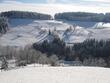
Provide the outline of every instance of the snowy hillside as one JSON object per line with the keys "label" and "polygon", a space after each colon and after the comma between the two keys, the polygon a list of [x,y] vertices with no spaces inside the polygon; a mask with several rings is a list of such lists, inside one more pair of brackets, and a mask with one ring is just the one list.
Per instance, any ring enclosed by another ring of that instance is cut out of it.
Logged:
{"label": "snowy hillside", "polygon": [[8,82],[15,83],[110,83],[110,78],[109,80],[110,74],[110,69],[104,68],[88,67],[24,67],[26,68],[15,69],[17,70],[12,70],[4,72],[5,71],[1,72],[0,73],[0,82],[5,83],[10,83]]}
{"label": "snowy hillside", "polygon": [[[29,24],[15,27],[10,29],[10,30],[7,34],[3,35],[0,39],[0,44],[4,46],[24,46],[30,44],[32,44],[36,42],[40,43],[41,42],[45,40],[51,39],[50,38],[49,34],[48,36],[49,30],[50,30],[55,33],[55,31],[57,35],[66,42],[68,43],[69,41],[69,43],[78,42],[85,40],[85,39],[89,32],[82,28],[77,26],[78,27],[72,27],[74,26],[65,23],[59,22],[61,21],[49,20],[40,21],[42,20],[36,20]],[[72,28],[72,30],[67,32],[65,31],[70,28],[71,26]],[[53,30],[57,29],[56,30],[56,31]]]}
{"label": "snowy hillside", "polygon": [[95,28],[101,29],[106,28],[110,28],[110,23],[98,22],[100,23],[97,23],[92,27]]}
{"label": "snowy hillside", "polygon": [[90,29],[86,29],[90,32],[89,37],[90,38],[94,38],[98,40],[104,39],[102,40],[110,39],[110,23],[106,23],[100,22],[98,23],[97,23]]}
{"label": "snowy hillside", "polygon": [[110,27],[109,29],[110,24],[108,23],[104,24],[106,23],[99,23],[93,26],[93,28],[85,28],[78,26],[71,25],[66,23],[60,22],[62,21],[48,20],[35,20],[34,22],[34,20],[24,25],[20,25],[10,29],[11,30],[1,37],[0,38],[0,45],[5,46],[21,46],[23,47],[29,44],[32,44],[36,42],[39,43],[43,42],[45,40],[51,40],[52,36],[49,35],[49,30],[55,35],[56,35],[66,42],[67,44],[71,44],[75,43],[82,42],[87,39],[92,38],[99,39],[97,40],[106,39],[110,39]]}

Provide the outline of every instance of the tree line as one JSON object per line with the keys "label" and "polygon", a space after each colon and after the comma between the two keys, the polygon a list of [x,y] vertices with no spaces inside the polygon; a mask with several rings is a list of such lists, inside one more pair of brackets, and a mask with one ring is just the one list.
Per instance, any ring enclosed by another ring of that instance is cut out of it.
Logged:
{"label": "tree line", "polygon": [[45,53],[50,56],[54,54],[59,58],[59,60],[71,61],[75,61],[77,60],[81,62],[83,64],[81,65],[90,66],[97,66],[110,67],[110,50],[109,52],[110,46],[110,40],[100,40],[100,41],[93,39],[87,40],[81,43],[75,43],[72,47],[66,46],[66,45],[62,40],[58,39],[54,39],[50,44],[48,41],[44,41],[42,44],[36,44],[38,43],[33,44],[33,48],[36,50],[38,50],[44,53]]}
{"label": "tree line", "polygon": [[75,43],[72,47],[66,46],[66,44],[61,40],[57,38],[54,39],[54,40],[49,43],[48,41],[44,41],[44,42],[40,44],[34,43],[33,46],[26,46],[25,48],[21,48],[15,49],[15,47],[11,47],[7,46],[6,47],[2,46],[0,46],[0,53],[1,69],[3,69],[7,70],[9,65],[8,66],[9,62],[7,61],[11,60],[15,60],[15,67],[27,66],[25,65],[29,64],[45,64],[53,66],[58,66],[60,65],[60,61],[71,61],[75,62],[72,64],[77,66],[79,64],[85,66],[95,66],[106,67],[110,67],[110,51],[109,53],[110,45],[110,40],[105,40],[107,41],[102,40],[98,41],[94,39],[87,40],[81,43]]}
{"label": "tree line", "polygon": [[0,15],[6,17],[10,19],[14,18],[27,19],[33,19],[44,20],[48,20],[52,19],[51,15],[38,13],[34,12],[20,11],[8,11],[6,12],[2,12]]}
{"label": "tree line", "polygon": [[[77,21],[85,21],[100,22],[110,22],[110,13],[104,13],[106,14],[100,13],[95,13],[81,12],[66,12],[62,13],[59,13],[55,14],[54,18],[57,20],[60,20],[58,19],[62,20]],[[51,20],[52,18],[52,16],[47,14],[44,14],[35,12],[21,11],[8,11],[6,12],[2,12],[0,15],[1,16],[7,17],[8,18],[12,18],[10,19],[15,18],[27,19],[31,19],[46,20]]]}
{"label": "tree line", "polygon": [[48,42],[46,39],[43,43],[38,44],[36,43],[33,44],[33,48],[42,52],[42,53],[46,53],[49,57],[50,56],[54,54],[58,56],[60,60],[61,59],[66,59],[66,57],[64,57],[70,53],[70,51],[69,53],[70,49],[66,47],[66,45],[63,41],[58,38],[55,38],[55,40],[54,38],[52,42]]}
{"label": "tree line", "polygon": [[0,63],[1,67],[0,69],[2,70],[4,70],[2,69],[7,70],[11,68],[9,66],[14,64],[9,64],[9,61],[12,60],[14,61],[15,67],[15,68],[17,67],[21,67],[25,66],[29,64],[34,64],[35,67],[35,64],[40,64],[44,65],[48,64],[46,65],[57,66],[58,64],[58,60],[59,60],[57,56],[55,55],[48,56],[46,53],[43,53],[38,50],[33,49],[33,47],[31,46],[27,46],[24,48],[18,48],[7,46],[3,47],[5,46],[0,46]]}
{"label": "tree line", "polygon": [[102,14],[104,13],[95,13],[81,12],[65,12],[63,13],[59,13],[55,14],[54,18],[58,20],[58,19],[63,20],[76,21],[85,21],[98,22],[110,22],[110,13]]}

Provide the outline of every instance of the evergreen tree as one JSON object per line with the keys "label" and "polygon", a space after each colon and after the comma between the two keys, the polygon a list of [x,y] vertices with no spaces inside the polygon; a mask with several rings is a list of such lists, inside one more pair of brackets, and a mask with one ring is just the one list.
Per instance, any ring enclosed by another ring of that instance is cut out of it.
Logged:
{"label": "evergreen tree", "polygon": [[2,70],[7,70],[8,68],[8,62],[6,58],[7,57],[2,56],[1,59],[2,57],[1,62],[2,60],[1,69]]}
{"label": "evergreen tree", "polygon": [[0,17],[0,33],[3,34],[7,32],[8,30],[8,20],[4,17]]}

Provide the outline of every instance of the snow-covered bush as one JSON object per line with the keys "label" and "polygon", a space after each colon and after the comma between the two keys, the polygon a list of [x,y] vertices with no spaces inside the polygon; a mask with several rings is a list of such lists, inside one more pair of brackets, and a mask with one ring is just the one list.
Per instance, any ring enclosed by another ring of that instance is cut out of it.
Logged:
{"label": "snow-covered bush", "polygon": [[85,66],[95,66],[106,67],[107,65],[107,64],[103,58],[95,58],[89,57],[88,59],[84,59],[83,64]]}
{"label": "snow-covered bush", "polygon": [[52,55],[48,58],[50,59],[51,66],[58,66],[59,64],[59,59],[56,55]]}

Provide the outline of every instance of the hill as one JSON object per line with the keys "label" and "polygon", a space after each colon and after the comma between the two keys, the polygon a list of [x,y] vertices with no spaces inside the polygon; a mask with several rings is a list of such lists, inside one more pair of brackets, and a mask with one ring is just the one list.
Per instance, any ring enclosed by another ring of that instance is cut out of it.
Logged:
{"label": "hill", "polygon": [[[86,28],[78,26],[71,25],[67,23],[63,23],[62,21],[48,20],[26,20],[26,19],[21,21],[17,19],[12,20],[19,23],[18,24],[14,23],[13,22],[11,26],[15,26],[17,27],[10,28],[10,30],[4,35],[0,38],[0,45],[7,46],[25,46],[29,44],[32,44],[36,42],[40,43],[44,41],[45,40],[51,40],[50,36],[48,35],[49,31],[49,30],[53,33],[59,36],[59,38],[63,40],[68,44],[70,44],[82,42],[87,39],[93,38],[94,39],[101,40],[105,40],[110,39],[110,30],[109,26],[110,24],[108,23],[98,23],[92,27],[90,28]],[[55,30],[56,28],[56,32]],[[21,23],[22,22],[24,23]]]}
{"label": "hill", "polygon": [[76,21],[83,21],[96,22],[110,22],[110,13],[104,13],[106,14],[100,13],[95,13],[81,12],[63,12],[65,13],[61,13],[55,14],[55,17],[53,18],[63,20]]}
{"label": "hill", "polygon": [[18,18],[18,19],[22,18],[20,19],[33,19],[44,20],[48,20],[52,19],[51,15],[39,13],[35,12],[31,12],[21,11],[9,11],[7,12],[2,12],[0,15],[4,17],[6,17],[10,19]]}

